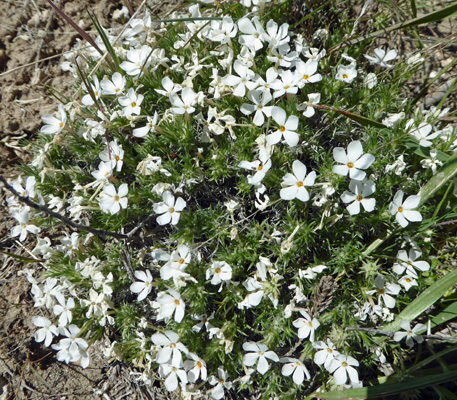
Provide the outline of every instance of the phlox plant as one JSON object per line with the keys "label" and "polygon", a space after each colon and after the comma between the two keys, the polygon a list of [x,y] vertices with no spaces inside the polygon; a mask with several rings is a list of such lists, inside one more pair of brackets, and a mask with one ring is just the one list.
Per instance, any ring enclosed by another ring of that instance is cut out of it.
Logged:
{"label": "phlox plant", "polygon": [[[11,183],[17,194],[43,206],[36,210],[12,194],[7,203],[16,222],[10,235],[30,244],[41,267],[28,271],[32,297],[37,310],[35,339],[57,351],[57,360],[89,366],[94,341],[103,338],[110,342],[109,356],[126,361],[141,370],[145,385],[157,372],[166,389],[221,399],[229,392],[261,393],[263,397],[295,398],[312,394],[316,389],[360,387],[406,347],[386,336],[375,342],[374,337],[346,327],[382,328],[434,281],[440,268],[440,253],[432,238],[443,229],[433,223],[446,220],[456,210],[455,196],[421,202],[421,188],[437,171],[429,154],[442,163],[457,150],[456,126],[440,121],[448,109],[414,110],[401,89],[419,66],[408,66],[394,50],[374,49],[367,43],[326,53],[343,35],[342,27],[305,36],[292,31],[285,18],[288,3],[243,2],[215,5],[207,1],[189,6],[186,16],[173,15],[172,22],[155,23],[149,13],[130,21],[117,41],[110,31],[103,31],[120,63],[106,63],[93,47],[77,44],[64,66],[81,86],[75,100],[59,106],[56,116],[45,115],[31,164],[22,167],[27,177]],[[375,253],[366,250],[375,240],[389,235]],[[359,123],[341,113],[341,109],[366,117]],[[51,210],[78,225],[70,226],[46,211]],[[104,50],[106,45],[99,36],[95,42]]]}

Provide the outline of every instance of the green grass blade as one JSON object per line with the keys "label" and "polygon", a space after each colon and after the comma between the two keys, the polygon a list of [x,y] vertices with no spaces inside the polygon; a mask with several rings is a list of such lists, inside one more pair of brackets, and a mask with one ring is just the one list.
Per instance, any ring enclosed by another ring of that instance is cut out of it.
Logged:
{"label": "green grass blade", "polygon": [[388,128],[384,124],[370,119],[366,117],[356,114],[343,110],[332,107],[321,105],[305,103],[310,106],[328,111],[332,111],[338,113],[347,117],[359,123],[364,126],[371,126],[383,129]]}
{"label": "green grass blade", "polygon": [[405,373],[412,373],[415,371],[421,370],[423,367],[440,358],[446,355],[454,352],[457,351],[457,345],[453,345],[453,346],[447,348],[437,353],[436,353],[429,357],[415,364],[411,367],[406,370]]}
{"label": "green grass blade", "polygon": [[441,188],[452,180],[457,173],[457,153],[452,156],[424,186],[418,194],[421,196],[420,205],[424,204],[427,200],[434,196]]}
{"label": "green grass blade", "polygon": [[447,291],[457,284],[457,268],[443,276],[429,287],[403,310],[396,318],[393,322],[381,328],[382,330],[386,331],[395,332],[399,330],[401,321],[404,320],[412,321],[419,316],[439,299],[444,296]]}
{"label": "green grass blade", "polygon": [[451,372],[438,374],[414,378],[394,383],[388,383],[381,385],[341,391],[315,393],[315,396],[320,399],[329,400],[339,400],[350,399],[352,400],[374,398],[384,396],[390,396],[400,394],[406,391],[415,390],[452,381],[457,379],[457,371],[453,371]]}

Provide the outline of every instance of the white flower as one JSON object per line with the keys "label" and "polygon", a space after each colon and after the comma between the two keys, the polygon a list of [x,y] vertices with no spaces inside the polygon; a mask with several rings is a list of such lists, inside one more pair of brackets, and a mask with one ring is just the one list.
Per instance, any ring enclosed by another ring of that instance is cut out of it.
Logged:
{"label": "white flower", "polygon": [[284,376],[289,376],[293,374],[293,380],[296,385],[301,385],[305,377],[309,380],[311,377],[309,372],[304,363],[297,359],[293,358],[285,357],[287,358],[281,358],[279,361],[285,363],[281,371]]}
{"label": "white flower", "polygon": [[57,361],[64,361],[68,364],[70,362],[74,362],[81,361],[81,365],[84,369],[89,365],[90,359],[89,355],[86,351],[88,347],[87,342],[83,339],[78,337],[80,330],[76,325],[72,325],[61,329],[61,333],[68,338],[61,339],[58,344],[51,345],[53,349],[58,351],[57,356]]}
{"label": "white flower", "polygon": [[53,339],[53,336],[58,336],[58,330],[56,326],[52,324],[50,320],[44,317],[32,317],[32,323],[37,327],[42,328],[35,331],[34,337],[36,342],[44,342],[45,347],[49,347]]}
{"label": "white flower", "polygon": [[310,105],[315,104],[319,104],[321,96],[321,94],[319,93],[311,93],[309,94],[308,95],[308,100],[310,100],[306,103],[300,104],[297,105],[297,110],[299,111],[303,111],[303,115],[308,118],[311,118],[315,113],[315,108]]}
{"label": "white flower", "polygon": [[248,92],[247,96],[250,101],[255,104],[243,103],[240,109],[241,112],[246,115],[250,115],[255,111],[254,119],[253,120],[254,124],[258,126],[262,126],[264,122],[264,114],[266,117],[270,117],[273,106],[265,106],[272,100],[272,96],[269,92],[262,90],[253,90]]}
{"label": "white flower", "polygon": [[299,140],[299,136],[297,132],[294,132],[297,130],[299,121],[297,116],[292,115],[287,118],[286,112],[280,107],[274,106],[271,111],[271,116],[278,125],[279,125],[277,130],[267,135],[265,139],[266,139],[267,143],[271,146],[279,142],[282,137],[291,148],[297,145]]}
{"label": "white flower", "polygon": [[58,304],[53,307],[53,311],[55,315],[60,315],[59,320],[59,326],[65,326],[72,321],[72,314],[71,309],[75,308],[75,303],[73,297],[70,297],[67,302],[59,296],[57,299],[59,301],[60,305]]}
{"label": "white flower", "polygon": [[239,61],[235,60],[233,67],[239,76],[232,75],[228,75],[221,79],[223,83],[228,86],[235,87],[232,95],[239,97],[244,97],[246,92],[246,88],[249,90],[254,90],[257,84],[253,79],[255,78],[256,74],[251,70]]}
{"label": "white flower", "polygon": [[160,272],[161,277],[163,280],[167,280],[177,275],[179,275],[184,271],[191,260],[191,255],[189,247],[185,245],[178,245],[177,250],[173,251],[168,262],[161,267]]}
{"label": "white flower", "polygon": [[411,287],[418,286],[417,282],[414,278],[414,277],[407,275],[403,275],[398,281],[399,284],[403,286],[406,291],[408,291]]}
{"label": "white flower", "polygon": [[209,321],[214,318],[214,313],[209,316],[209,317],[198,315],[192,315],[191,317],[193,320],[200,321],[200,322],[196,324],[192,327],[192,331],[199,333],[203,327],[204,325],[206,329],[206,331],[208,331],[212,328],[214,328],[212,324]]}
{"label": "white flower", "polygon": [[397,128],[401,120],[405,119],[405,115],[404,111],[399,113],[391,113],[387,114],[387,117],[382,120],[382,123],[386,126],[395,129]]}
{"label": "white flower", "polygon": [[364,79],[364,86],[365,86],[369,89],[371,89],[376,86],[378,79],[377,81],[377,76],[373,73],[368,73],[366,77]]}
{"label": "white flower", "polygon": [[357,70],[355,65],[351,64],[347,66],[342,65],[338,65],[337,70],[336,79],[342,81],[346,83],[352,83],[353,81],[357,76]]}
{"label": "white flower", "polygon": [[43,115],[41,118],[45,125],[40,128],[40,132],[47,134],[52,134],[56,135],[60,133],[64,128],[66,123],[67,117],[64,109],[62,104],[58,104],[58,110],[61,118],[57,118],[51,115]]}
{"label": "white flower", "polygon": [[126,96],[122,96],[118,98],[119,104],[123,107],[122,112],[122,116],[130,116],[133,114],[139,115],[141,112],[141,108],[140,106],[144,99],[144,96],[141,94],[136,94],[134,89],[130,88],[128,91]]}
{"label": "white flower", "polygon": [[351,179],[349,186],[351,192],[345,191],[341,196],[342,201],[345,203],[351,203],[346,208],[350,215],[355,215],[360,213],[360,203],[366,211],[370,212],[374,210],[376,201],[377,200],[366,198],[375,192],[376,188],[375,183],[370,180],[364,181],[360,181]]}
{"label": "white flower", "polygon": [[178,386],[178,378],[184,384],[188,384],[187,376],[182,364],[178,366],[174,366],[169,364],[161,364],[159,367],[159,374],[161,378],[167,377],[164,382],[166,389],[170,392],[175,390]]}
{"label": "white flower", "polygon": [[414,195],[409,196],[405,201],[403,201],[404,193],[402,190],[399,190],[394,197],[393,201],[389,206],[389,210],[393,216],[394,214],[397,221],[403,228],[407,226],[410,222],[418,222],[422,221],[422,217],[420,213],[414,209],[418,207],[420,202],[420,196]]}
{"label": "white flower", "polygon": [[108,163],[110,161],[112,169],[116,167],[116,171],[119,172],[121,171],[123,165],[124,151],[121,145],[115,141],[111,141],[107,147],[99,154],[99,157],[102,161]]}
{"label": "white flower", "polygon": [[322,272],[326,269],[329,268],[324,265],[318,265],[313,267],[309,267],[305,270],[303,270],[299,269],[299,275],[300,279],[315,279],[317,275],[318,274]]}
{"label": "white flower", "polygon": [[409,120],[406,126],[406,129],[410,128],[407,133],[414,137],[419,141],[419,145],[423,147],[429,147],[433,145],[433,144],[430,140],[434,139],[439,136],[440,132],[438,131],[431,133],[433,127],[429,123],[425,122],[420,123],[418,127],[413,126],[413,120]]}
{"label": "white flower", "polygon": [[124,184],[120,185],[117,193],[113,184],[108,184],[103,187],[103,192],[101,195],[99,202],[100,207],[104,212],[112,214],[116,214],[121,208],[125,209],[127,208],[128,200],[125,196],[127,196],[128,192],[128,185]]}
{"label": "white flower", "polygon": [[139,49],[132,49],[127,52],[127,59],[130,61],[124,61],[119,65],[128,75],[136,77],[135,79],[143,75],[144,72],[146,71],[152,60],[152,57],[150,57],[152,50],[149,46],[144,45]]}
{"label": "white flower", "polygon": [[145,136],[150,132],[154,132],[157,124],[158,116],[157,112],[155,112],[153,117],[147,116],[147,124],[143,127],[137,128],[132,131],[133,136],[141,138]]}
{"label": "white flower", "polygon": [[206,279],[211,278],[211,284],[217,285],[224,281],[226,282],[231,280],[232,274],[232,268],[227,262],[223,261],[216,261],[212,263],[211,267],[206,270]]}
{"label": "white flower", "polygon": [[278,362],[280,358],[272,351],[268,351],[267,345],[260,343],[248,342],[243,344],[243,350],[248,351],[248,353],[244,355],[243,362],[246,366],[253,366],[257,361],[257,371],[262,375],[266,373],[269,369],[269,365],[266,359],[267,358],[271,359],[270,360]]}
{"label": "white flower", "polygon": [[283,23],[280,27],[274,20],[270,19],[267,23],[266,27],[266,31],[263,32],[263,39],[268,42],[271,48],[276,48],[289,42],[290,38],[288,35],[288,30],[289,26],[287,23]]}
{"label": "white flower", "polygon": [[271,84],[271,88],[275,91],[274,92],[273,96],[275,99],[285,94],[296,94],[298,91],[298,82],[300,81],[300,77],[298,73],[294,73],[290,70],[284,70],[280,75],[281,80],[277,80]]}
{"label": "white flower", "polygon": [[89,307],[85,315],[88,319],[93,315],[97,317],[102,317],[106,312],[109,306],[105,299],[105,294],[96,292],[92,287],[89,292],[89,300],[81,299],[80,302],[82,307]]}
{"label": "white flower", "polygon": [[189,87],[185,87],[181,93],[181,98],[175,93],[171,94],[169,99],[172,105],[171,111],[176,114],[192,114],[195,110],[194,106],[196,103],[197,94],[193,90],[193,89]]}
{"label": "white flower", "polygon": [[231,17],[224,16],[222,21],[211,21],[211,29],[206,36],[209,39],[216,42],[220,42],[221,44],[225,44],[230,42],[230,40],[236,36],[238,30]]}
{"label": "white flower", "polygon": [[153,209],[157,214],[161,214],[157,219],[157,223],[160,225],[164,225],[170,223],[175,226],[179,221],[181,212],[186,206],[186,202],[180,196],[176,199],[170,191],[165,191],[162,196],[164,202],[154,204]]}
{"label": "white flower", "polygon": [[335,379],[337,385],[344,385],[347,381],[348,375],[351,383],[355,383],[359,381],[357,370],[354,367],[360,366],[357,360],[350,356],[339,354],[335,358],[330,365],[328,371],[332,373]]}
{"label": "white flower", "polygon": [[398,54],[397,50],[393,49],[388,51],[385,50],[380,48],[376,48],[374,51],[374,57],[370,56],[364,54],[364,57],[372,63],[374,64],[378,64],[382,67],[389,68],[393,66],[388,64],[386,62],[396,59]]}
{"label": "white flower", "polygon": [[180,295],[175,289],[168,289],[168,294],[164,292],[160,292],[156,300],[157,305],[155,305],[155,308],[159,308],[159,313],[157,319],[160,320],[164,319],[168,320],[174,313],[174,319],[177,323],[181,322],[184,316],[185,310],[185,304]]}
{"label": "white flower", "polygon": [[227,381],[227,374],[224,370],[223,368],[219,367],[218,370],[218,377],[217,379],[214,375],[209,377],[208,381],[210,385],[215,386],[211,391],[211,394],[212,398],[218,400],[224,397],[224,388],[228,389],[229,391],[232,387],[232,383]]}
{"label": "white flower", "polygon": [[375,157],[370,154],[363,154],[363,148],[360,141],[352,141],[347,148],[347,152],[341,147],[337,147],[333,149],[333,156],[336,162],[343,164],[333,166],[333,172],[345,176],[349,173],[349,178],[357,180],[363,180],[367,174],[363,170],[367,169],[374,161]]}
{"label": "white flower", "polygon": [[253,22],[247,18],[243,18],[238,21],[238,25],[239,31],[244,35],[240,35],[239,42],[247,47],[252,48],[256,51],[263,47],[262,39],[263,41],[265,34],[264,30],[256,16],[252,20]]}
{"label": "white flower", "polygon": [[[91,84],[92,93],[96,100],[100,99],[101,93],[100,84],[98,79],[97,76],[93,76],[93,85]],[[94,100],[90,94],[87,94],[82,97],[81,102],[82,104],[86,106],[90,106],[94,104]]]}
{"label": "white flower", "polygon": [[201,376],[202,381],[206,381],[207,377],[207,370],[205,361],[193,353],[187,353],[187,357],[191,358],[191,360],[186,360],[184,363],[184,367],[187,371],[188,382],[192,383],[196,382]]}
{"label": "white flower", "polygon": [[283,177],[283,181],[280,185],[284,188],[280,190],[280,197],[284,200],[291,200],[296,198],[304,202],[309,201],[309,194],[305,186],[313,186],[316,178],[316,172],[314,171],[310,172],[307,176],[307,168],[302,162],[295,160],[292,165],[293,174],[288,173]]}
{"label": "white flower", "polygon": [[98,167],[98,170],[91,172],[91,174],[96,180],[96,182],[100,182],[107,181],[109,177],[113,174],[112,163],[111,161],[107,162],[105,162],[101,161]]}
{"label": "white flower", "polygon": [[422,343],[424,339],[418,333],[425,330],[426,326],[423,324],[417,324],[412,330],[411,328],[410,321],[406,320],[402,320],[399,326],[407,332],[395,332],[393,339],[398,342],[402,341],[406,336],[406,345],[410,348],[414,346],[414,339],[418,343]]}
{"label": "white flower", "polygon": [[28,224],[30,218],[28,206],[22,210],[13,213],[13,217],[18,221],[19,225],[14,226],[11,230],[11,236],[14,237],[19,236],[19,241],[24,241],[27,236],[28,232],[35,234],[39,233],[41,230],[40,228],[34,225]]}
{"label": "white flower", "polygon": [[100,83],[101,90],[103,95],[120,95],[123,91],[125,87],[126,83],[126,78],[118,72],[114,72],[112,76],[111,80],[107,79],[103,79]]}
{"label": "white flower", "polygon": [[298,87],[302,89],[305,84],[311,83],[315,83],[322,80],[321,74],[316,73],[318,65],[318,62],[315,60],[308,60],[307,63],[300,61],[296,64],[296,74],[300,77],[300,81],[298,83]]}
{"label": "white flower", "polygon": [[326,343],[322,341],[317,341],[311,344],[314,348],[320,350],[315,353],[314,358],[314,362],[319,365],[322,365],[328,370],[332,362],[337,355],[340,354],[336,349],[333,343],[328,338]]}
{"label": "white flower", "polygon": [[415,269],[422,271],[426,271],[430,270],[430,264],[425,261],[416,261],[422,254],[421,250],[413,248],[411,248],[408,253],[404,250],[400,250],[397,254],[398,262],[394,263],[393,268],[392,268],[395,273],[400,275],[406,272],[410,276],[417,279],[418,276]]}
{"label": "white flower", "polygon": [[259,151],[259,159],[255,161],[251,162],[245,161],[241,161],[238,166],[247,170],[256,171],[254,175],[248,175],[248,183],[252,185],[259,185],[271,167],[272,163],[270,157],[271,157],[269,153],[264,146]]}
{"label": "white flower", "polygon": [[142,271],[135,271],[135,277],[143,282],[135,282],[131,284],[130,289],[133,293],[139,293],[137,301],[141,301],[146,298],[152,289],[153,284],[153,279],[151,274],[149,270],[146,270],[146,272]]}
{"label": "white flower", "polygon": [[380,303],[381,297],[386,307],[391,308],[395,307],[395,299],[391,295],[397,296],[402,288],[397,284],[391,284],[386,283],[386,281],[382,276],[378,275],[375,279],[374,282],[377,288],[376,290],[367,291],[367,294],[378,294],[379,298],[378,304]]}
{"label": "white flower", "polygon": [[304,318],[299,318],[294,321],[293,322],[294,327],[298,328],[298,337],[303,340],[309,336],[310,343],[314,342],[315,331],[320,325],[319,321],[315,318],[311,318],[311,316],[306,312],[302,310],[299,310],[301,314]]}
{"label": "white flower", "polygon": [[442,161],[437,160],[438,151],[436,149],[432,149],[431,151],[430,149],[430,158],[421,160],[420,163],[421,164],[423,168],[428,168],[432,169],[432,174],[435,175],[438,167],[443,165]]}
{"label": "white flower", "polygon": [[155,91],[167,97],[169,97],[174,93],[176,93],[182,90],[182,86],[178,84],[176,84],[167,76],[166,76],[161,80],[162,86],[165,90],[157,89],[155,89]]}
{"label": "white flower", "polygon": [[182,352],[186,355],[188,354],[188,350],[186,346],[179,341],[179,336],[177,333],[167,330],[163,334],[159,333],[153,334],[151,337],[152,342],[157,346],[162,346],[162,349],[159,350],[156,356],[155,362],[159,364],[171,364],[172,366],[179,367],[182,363]]}

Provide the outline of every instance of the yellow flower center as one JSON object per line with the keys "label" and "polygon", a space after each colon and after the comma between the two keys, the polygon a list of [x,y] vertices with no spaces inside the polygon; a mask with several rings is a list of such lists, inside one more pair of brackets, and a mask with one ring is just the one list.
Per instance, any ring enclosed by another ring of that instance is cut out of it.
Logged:
{"label": "yellow flower center", "polygon": [[220,268],[216,268],[215,271],[216,274],[218,274],[222,271],[221,270]]}
{"label": "yellow flower center", "polygon": [[344,74],[342,75],[343,79],[347,79],[348,77],[348,75]]}
{"label": "yellow flower center", "polygon": [[119,202],[120,200],[120,198],[117,194],[114,199],[115,199],[116,202]]}
{"label": "yellow flower center", "polygon": [[358,195],[357,197],[357,201],[362,201],[363,200],[363,196],[362,195]]}
{"label": "yellow flower center", "polygon": [[177,299],[174,301],[176,305],[180,305],[180,301]]}
{"label": "yellow flower center", "polygon": [[303,187],[304,185],[305,184],[301,181],[297,182],[297,184],[298,187]]}
{"label": "yellow flower center", "polygon": [[136,107],[136,102],[132,102],[131,105],[132,107]]}
{"label": "yellow flower center", "polygon": [[172,206],[169,210],[170,215],[171,214],[175,212],[175,210]]}
{"label": "yellow flower center", "polygon": [[403,211],[403,207],[399,206],[401,207],[398,207],[398,212],[402,213]]}
{"label": "yellow flower center", "polygon": [[279,128],[280,132],[283,132],[287,129],[283,126],[282,126]]}
{"label": "yellow flower center", "polygon": [[342,362],[342,366],[345,367],[349,366],[348,365],[348,363],[346,362]]}
{"label": "yellow flower center", "polygon": [[348,168],[353,168],[354,167],[354,163],[350,162],[348,162],[347,165]]}
{"label": "yellow flower center", "polygon": [[180,264],[184,264],[185,262],[185,261],[182,257],[179,261]]}
{"label": "yellow flower center", "polygon": [[309,79],[309,75],[305,74],[304,73],[303,78],[304,80],[308,80]]}

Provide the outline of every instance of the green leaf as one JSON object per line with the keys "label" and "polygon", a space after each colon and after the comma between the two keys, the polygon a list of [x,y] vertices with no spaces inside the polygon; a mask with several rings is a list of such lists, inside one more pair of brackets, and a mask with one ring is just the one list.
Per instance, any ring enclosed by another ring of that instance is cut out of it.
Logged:
{"label": "green leaf", "polygon": [[372,126],[377,128],[386,129],[387,127],[383,124],[379,122],[375,121],[363,116],[339,109],[322,105],[313,104],[309,103],[305,103],[305,104],[315,108],[317,108],[329,111],[333,111],[345,116],[365,126]]}
{"label": "green leaf", "polygon": [[418,193],[421,197],[419,206],[424,204],[426,201],[432,197],[457,174],[457,153],[448,159],[448,160],[428,182],[424,186]]}
{"label": "green leaf", "polygon": [[386,396],[396,395],[406,391],[421,389],[451,381],[457,379],[457,371],[453,371],[451,372],[425,376],[410,379],[399,382],[353,389],[338,391],[317,393],[313,394],[319,399],[332,400],[338,400],[351,399],[351,400],[372,398]]}
{"label": "green leaf", "polygon": [[404,320],[412,321],[419,316],[439,299],[444,296],[447,291],[457,284],[457,269],[446,274],[434,283],[423,292],[399,314],[395,320],[381,329],[385,331],[392,331],[394,332],[399,330],[401,321]]}
{"label": "green leaf", "polygon": [[14,258],[24,263],[34,263],[43,262],[44,260],[39,259],[35,259],[18,255],[4,251],[0,250],[0,253],[4,254],[12,258]]}
{"label": "green leaf", "polygon": [[415,371],[419,371],[420,370],[425,366],[429,364],[434,361],[439,359],[446,355],[454,352],[457,351],[457,345],[453,345],[453,346],[445,348],[445,349],[437,353],[433,354],[429,357],[416,363],[411,367],[406,370],[405,373],[411,374]]}
{"label": "green leaf", "polygon": [[[426,148],[419,145],[419,141],[418,140],[413,138],[409,138],[409,139],[405,141],[405,146],[416,154],[424,158],[430,158],[430,148]],[[449,157],[452,157],[445,153],[440,150],[437,150],[437,155],[436,159],[442,162],[446,162],[451,158]]]}

